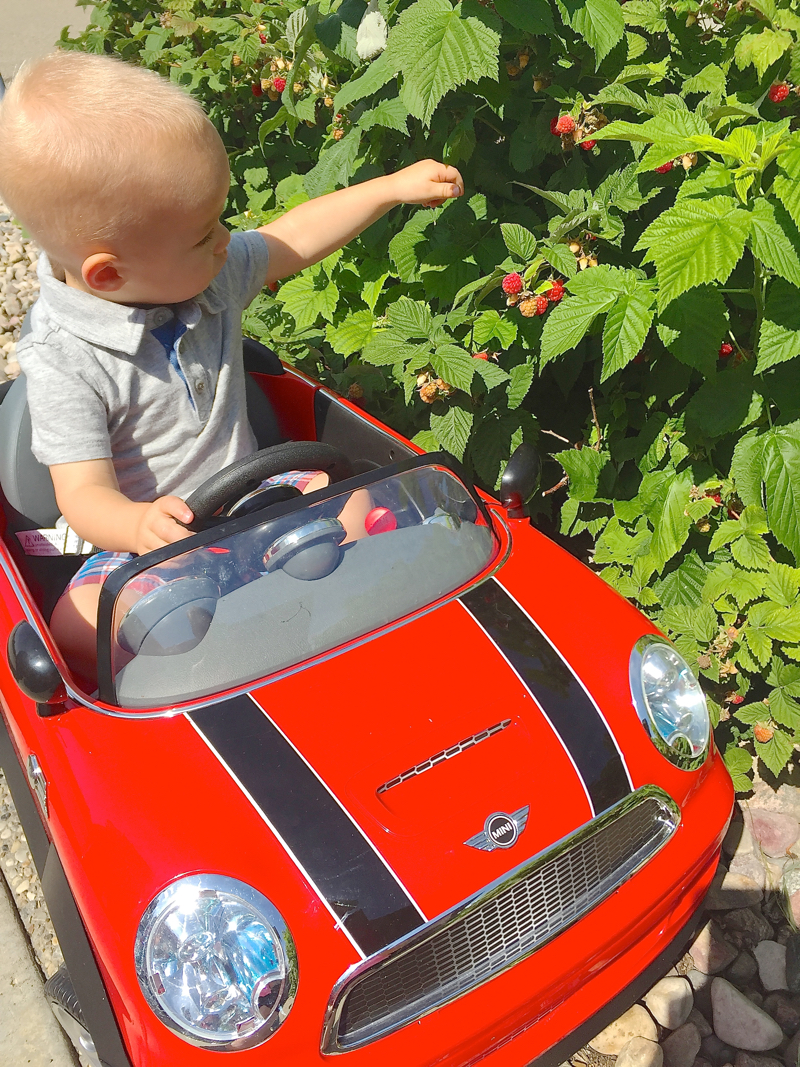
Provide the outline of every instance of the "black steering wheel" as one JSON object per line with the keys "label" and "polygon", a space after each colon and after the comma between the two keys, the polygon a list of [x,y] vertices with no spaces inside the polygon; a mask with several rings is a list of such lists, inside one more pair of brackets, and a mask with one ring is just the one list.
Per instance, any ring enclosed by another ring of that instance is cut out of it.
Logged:
{"label": "black steering wheel", "polygon": [[[265,479],[294,470],[318,470],[327,473],[332,483],[344,480],[354,475],[351,463],[344,453],[331,445],[320,442],[290,441],[263,449],[229,465],[210,478],[184,501],[192,511],[195,519],[186,526],[194,532],[200,532],[207,527],[211,518],[221,509],[228,507],[255,490]],[[266,493],[264,507],[276,501]]]}

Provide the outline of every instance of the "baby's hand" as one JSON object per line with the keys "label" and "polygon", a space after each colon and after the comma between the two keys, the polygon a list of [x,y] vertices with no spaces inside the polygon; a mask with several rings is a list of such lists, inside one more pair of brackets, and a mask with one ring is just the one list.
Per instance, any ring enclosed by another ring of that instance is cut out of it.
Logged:
{"label": "baby's hand", "polygon": [[404,168],[389,177],[394,184],[394,197],[400,203],[417,203],[427,207],[437,207],[442,205],[447,199],[463,195],[464,189],[463,178],[456,168],[431,160],[424,160]]}
{"label": "baby's hand", "polygon": [[136,553],[140,555],[192,535],[190,531],[178,523],[190,523],[194,517],[192,512],[181,499],[175,496],[166,496],[157,499],[145,508],[140,517],[136,533]]}

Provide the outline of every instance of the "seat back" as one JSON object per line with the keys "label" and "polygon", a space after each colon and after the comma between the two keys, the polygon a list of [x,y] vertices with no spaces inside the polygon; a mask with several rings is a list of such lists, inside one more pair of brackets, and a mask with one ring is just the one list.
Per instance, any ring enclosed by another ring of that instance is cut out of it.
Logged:
{"label": "seat back", "polygon": [[27,402],[25,375],[20,375],[12,384],[0,405],[0,484],[8,504],[29,522],[31,527],[52,527],[60,514],[48,468],[37,461],[31,450],[31,422]]}

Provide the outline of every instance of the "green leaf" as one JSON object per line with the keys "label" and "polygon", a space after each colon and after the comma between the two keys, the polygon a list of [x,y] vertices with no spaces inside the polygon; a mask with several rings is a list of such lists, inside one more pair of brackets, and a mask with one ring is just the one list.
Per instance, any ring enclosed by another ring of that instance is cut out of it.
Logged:
{"label": "green leaf", "polygon": [[537,248],[537,240],[533,233],[521,225],[513,223],[501,223],[501,229],[504,242],[510,253],[517,256],[526,264],[532,260],[536,254]]}
{"label": "green leaf", "polygon": [[681,606],[695,608],[702,602],[704,588],[709,576],[709,569],[693,549],[675,570],[664,577],[656,586],[656,591],[662,604],[666,607],[677,607]]}
{"label": "green leaf", "polygon": [[755,66],[760,80],[764,75],[768,67],[775,63],[793,43],[792,35],[786,31],[763,28],[760,33],[746,34],[739,38],[735,48],[734,55],[738,67],[742,69],[751,64]]}
{"label": "green leaf", "polygon": [[800,560],[800,422],[774,427],[762,434],[746,437],[737,444],[732,461],[731,472],[742,500],[748,504],[765,504],[771,533],[794,555],[795,560]]}
{"label": "green leaf", "polygon": [[617,0],[564,0],[564,9],[567,11],[571,27],[585,39],[595,53],[598,65],[617,43],[624,37],[625,24],[621,8]]}
{"label": "green leaf", "polygon": [[800,354],[800,290],[780,279],[776,279],[771,284],[768,290],[764,317],[761,324],[759,337],[757,373],[791,359]]}
{"label": "green leaf", "polygon": [[772,190],[781,202],[796,226],[800,226],[800,181],[796,178],[792,178],[779,175],[774,179]]}
{"label": "green leaf", "polygon": [[659,6],[646,0],[629,0],[622,9],[625,25],[640,27],[652,33],[658,33],[665,32],[667,28],[667,23]]}
{"label": "green leaf", "polygon": [[440,447],[439,441],[433,433],[429,430],[420,430],[412,439],[413,443],[428,452],[438,451]]}
{"label": "green leaf", "polygon": [[654,533],[650,548],[650,556],[659,571],[680,549],[687,539],[691,522],[685,512],[692,486],[692,472],[688,469],[675,475],[669,481],[667,491],[660,512],[654,522]]}
{"label": "green leaf", "polygon": [[329,281],[323,272],[313,273],[306,271],[282,285],[276,297],[283,305],[285,311],[292,316],[299,331],[315,324],[320,316],[331,322],[338,301],[339,291],[335,284]]}
{"label": "green leaf", "polygon": [[334,101],[334,112],[340,112],[359,99],[372,96],[384,85],[393,79],[396,72],[388,62],[384,52],[368,66],[364,73],[357,78],[347,81],[335,96]]}
{"label": "green leaf", "polygon": [[752,789],[752,756],[744,749],[728,745],[724,753],[723,760],[731,776],[735,790],[739,792],[746,792]]}
{"label": "green leaf", "polygon": [[543,328],[541,347],[541,360],[543,365],[575,347],[585,334],[598,314],[608,310],[614,303],[626,285],[625,272],[601,266],[577,275],[568,282],[566,287],[571,296],[562,300],[548,315]]}
{"label": "green leaf", "polygon": [[[765,596],[772,601],[789,608],[797,602],[800,591],[800,571],[785,564],[771,563],[769,572],[764,583],[763,591]],[[800,695],[799,692],[793,695]]]}
{"label": "green leaf", "polygon": [[507,383],[511,376],[492,360],[485,360],[473,359],[475,371],[482,379],[487,389],[491,389],[498,385]]}
{"label": "green leaf", "polygon": [[610,459],[609,453],[599,452],[591,448],[568,449],[552,455],[563,467],[569,478],[570,498],[581,501],[595,500],[600,472]]}
{"label": "green leaf", "polygon": [[310,197],[314,198],[332,190],[339,185],[347,185],[356,168],[355,164],[361,141],[361,130],[355,128],[333,146],[322,151],[316,164],[304,177],[305,189]]}
{"label": "green leaf", "polygon": [[512,25],[533,35],[555,36],[556,32],[553,21],[552,10],[547,0],[495,0],[494,7],[498,14],[506,21]]}
{"label": "green leaf", "polygon": [[518,408],[530,390],[535,371],[532,363],[518,364],[511,368],[509,373],[510,379],[507,389],[507,403],[510,410]]}
{"label": "green leaf", "polygon": [[478,361],[474,360],[455,344],[444,344],[436,348],[430,359],[431,364],[438,375],[451,385],[468,393],[476,370],[476,365]]}
{"label": "green leaf", "polygon": [[[401,96],[409,111],[427,125],[441,98],[450,90],[469,81],[476,82],[485,77],[497,80],[500,35],[491,23],[491,17],[477,3],[452,5],[448,0],[418,0],[404,11],[391,31],[385,53],[387,63],[396,71],[402,71],[404,77]],[[471,14],[464,17],[461,10],[467,6]]]}
{"label": "green leaf", "polygon": [[763,594],[764,575],[758,572],[745,570],[729,562],[723,562],[715,567],[705,582],[702,595],[704,599],[712,603],[725,595],[731,595],[739,608],[743,608]]}
{"label": "green leaf", "polygon": [[644,344],[655,314],[655,298],[651,287],[630,276],[627,288],[610,308],[607,315],[603,333],[603,363],[601,383],[628,364],[638,353]]}
{"label": "green leaf", "polygon": [[360,310],[350,314],[336,327],[329,325],[326,329],[326,339],[335,352],[347,357],[363,349],[371,337],[374,331],[374,321],[372,313],[368,311]]}
{"label": "green leaf", "polygon": [[492,338],[496,338],[500,343],[501,348],[505,350],[512,345],[517,336],[517,324],[508,316],[504,316],[495,310],[491,309],[480,314],[476,320],[473,329],[473,341],[477,349],[482,349]]}
{"label": "green leaf", "polygon": [[454,402],[450,402],[444,414],[431,413],[431,430],[442,447],[448,451],[458,459],[462,459],[467,445],[474,418],[472,411]]}
{"label": "green leaf", "polygon": [[727,329],[726,309],[723,296],[715,287],[704,285],[692,289],[670,302],[660,315],[658,331],[662,341],[672,354],[683,363],[700,371],[704,376],[709,377],[715,374],[719,347]]}
{"label": "green leaf", "polygon": [[766,570],[770,562],[769,548],[761,537],[746,533],[731,543],[731,551],[734,558],[741,566],[749,570]]}
{"label": "green leaf", "polygon": [[427,304],[421,301],[415,301],[405,296],[401,297],[387,307],[387,319],[396,332],[401,335],[407,340],[414,338],[421,339],[429,339],[433,331],[433,317]]}
{"label": "green leaf", "polygon": [[407,135],[409,131],[407,125],[408,111],[399,97],[395,97],[381,102],[373,108],[363,113],[359,119],[358,124],[361,129],[368,130],[375,126],[390,128]]}
{"label": "green leaf", "polygon": [[375,331],[362,352],[362,359],[366,362],[378,366],[389,366],[409,359],[426,358],[420,366],[425,366],[431,351],[431,346],[429,342],[418,344],[409,343],[403,333],[392,329],[385,329]]}
{"label": "green leaf", "polygon": [[800,261],[796,249],[797,236],[791,221],[783,207],[763,197],[757,197],[752,206],[752,222],[748,242],[755,256],[784,279],[796,286],[800,286]]}
{"label": "green leaf", "polygon": [[578,272],[578,268],[576,258],[566,245],[549,243],[546,242],[542,247],[541,252],[547,262],[558,272],[569,278],[574,277]]}
{"label": "green leaf", "polygon": [[648,226],[635,247],[647,250],[646,260],[655,262],[660,289],[659,306],[664,307],[683,292],[706,282],[725,282],[743,253],[751,222],[751,215],[731,197],[715,196],[707,200],[683,199],[665,211]]}
{"label": "green leaf", "polygon": [[683,94],[698,93],[708,94],[719,98],[725,93],[726,83],[726,77],[724,71],[717,65],[712,63],[707,65],[700,71],[685,81],[681,90]]}
{"label": "green leaf", "polygon": [[753,362],[746,362],[733,367],[728,367],[708,378],[694,394],[685,409],[687,428],[691,428],[700,438],[709,439],[720,437],[750,424],[760,411],[761,399],[753,390]]}
{"label": "green leaf", "polygon": [[782,730],[776,728],[772,738],[766,743],[755,742],[755,749],[757,755],[774,775],[779,775],[784,769],[794,754],[794,744],[792,738]]}

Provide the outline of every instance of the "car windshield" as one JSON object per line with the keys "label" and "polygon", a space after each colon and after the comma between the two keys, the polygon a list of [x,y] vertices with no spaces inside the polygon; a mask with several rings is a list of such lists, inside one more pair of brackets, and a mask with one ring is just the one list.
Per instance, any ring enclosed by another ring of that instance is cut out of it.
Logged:
{"label": "car windshield", "polygon": [[250,515],[250,524],[238,522],[236,531],[143,568],[144,557],[121,568],[110,618],[110,640],[105,662],[110,659],[110,684],[101,682],[101,697],[124,708],[164,707],[227,690],[281,672],[406,617],[471,581],[493,561],[499,546],[482,506],[459,478],[443,464],[417,465],[359,488],[337,493],[334,485],[323,499],[299,498],[274,517]]}

